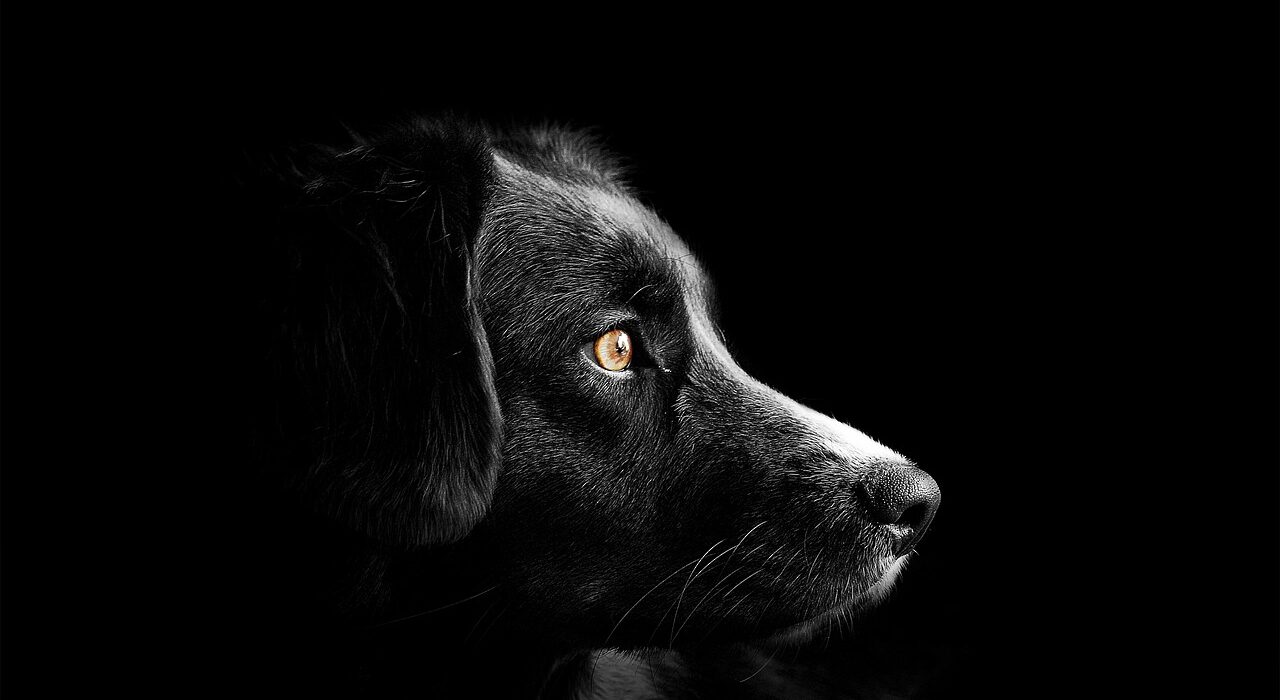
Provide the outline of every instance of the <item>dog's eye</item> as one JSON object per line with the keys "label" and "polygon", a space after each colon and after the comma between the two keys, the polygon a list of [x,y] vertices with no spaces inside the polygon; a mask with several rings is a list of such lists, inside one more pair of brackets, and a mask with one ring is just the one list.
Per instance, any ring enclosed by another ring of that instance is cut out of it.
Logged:
{"label": "dog's eye", "polygon": [[605,333],[598,338],[594,345],[594,354],[596,362],[605,369],[612,371],[622,371],[630,365],[633,353],[632,341],[627,333],[619,329],[615,329]]}

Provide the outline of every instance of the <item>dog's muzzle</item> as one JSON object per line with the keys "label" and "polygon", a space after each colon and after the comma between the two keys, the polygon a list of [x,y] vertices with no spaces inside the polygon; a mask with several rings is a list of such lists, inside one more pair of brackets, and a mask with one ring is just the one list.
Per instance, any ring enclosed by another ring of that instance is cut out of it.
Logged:
{"label": "dog's muzzle", "polygon": [[913,467],[901,467],[878,472],[862,483],[869,511],[875,521],[885,527],[895,537],[894,554],[900,556],[909,553],[922,537],[932,521],[940,501],[940,488],[933,478],[923,470]]}

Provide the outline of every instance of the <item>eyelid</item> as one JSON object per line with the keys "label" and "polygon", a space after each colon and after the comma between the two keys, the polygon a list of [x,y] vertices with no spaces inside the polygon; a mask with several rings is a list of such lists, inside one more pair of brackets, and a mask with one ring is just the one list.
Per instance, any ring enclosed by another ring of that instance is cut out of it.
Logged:
{"label": "eyelid", "polygon": [[579,342],[593,342],[602,335],[614,330],[622,330],[639,342],[643,342],[644,334],[640,332],[639,321],[635,316],[627,314],[613,314],[600,317],[583,335]]}

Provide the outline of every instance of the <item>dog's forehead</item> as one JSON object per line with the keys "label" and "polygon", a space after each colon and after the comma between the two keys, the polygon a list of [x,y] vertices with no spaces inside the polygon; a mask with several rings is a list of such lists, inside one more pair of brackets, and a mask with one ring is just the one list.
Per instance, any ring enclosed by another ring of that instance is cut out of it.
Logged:
{"label": "dog's forehead", "polygon": [[710,293],[706,275],[686,244],[665,221],[622,188],[606,181],[572,180],[530,168],[499,155],[494,156],[499,183],[485,224],[500,242],[498,246],[504,256],[551,262],[551,267],[568,286],[597,275],[611,275],[634,294],[644,287],[676,287],[687,300],[705,302]]}

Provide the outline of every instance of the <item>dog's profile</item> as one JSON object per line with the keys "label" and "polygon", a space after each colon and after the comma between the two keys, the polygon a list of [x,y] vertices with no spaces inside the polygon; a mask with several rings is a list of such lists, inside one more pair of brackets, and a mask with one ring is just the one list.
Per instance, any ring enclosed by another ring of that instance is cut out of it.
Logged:
{"label": "dog's profile", "polygon": [[462,120],[414,118],[338,146],[296,148],[255,183],[255,222],[269,258],[262,266],[259,414],[256,421],[262,537],[252,579],[280,602],[280,627],[294,634],[264,666],[328,692],[456,697],[551,696],[590,689],[593,651],[689,650],[734,643],[797,643],[830,630],[886,594],[935,514],[940,493],[935,480],[898,453],[752,379],[733,361],[716,326],[716,300],[706,275],[681,239],[630,192],[617,161],[580,132],[547,128],[501,132]]}

